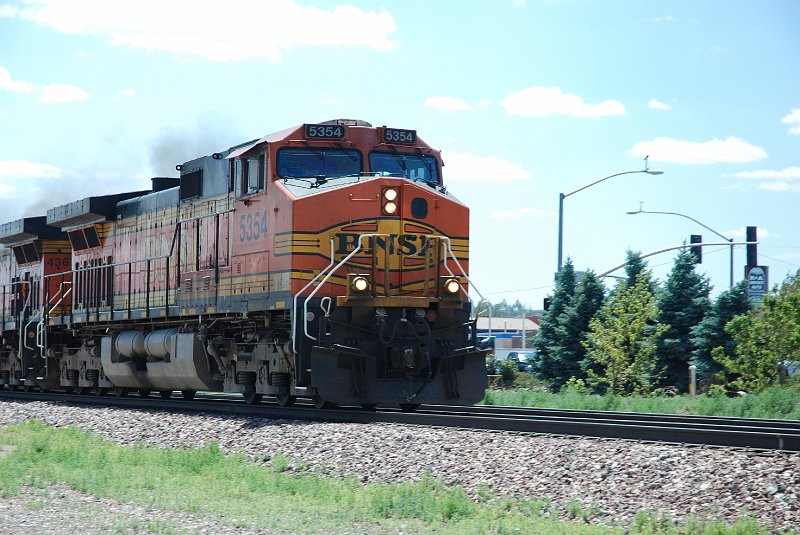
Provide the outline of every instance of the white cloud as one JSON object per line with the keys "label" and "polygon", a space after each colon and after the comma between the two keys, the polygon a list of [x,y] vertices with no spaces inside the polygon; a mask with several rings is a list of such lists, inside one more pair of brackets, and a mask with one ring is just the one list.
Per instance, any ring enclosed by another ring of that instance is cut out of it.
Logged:
{"label": "white cloud", "polygon": [[39,99],[44,102],[53,103],[69,102],[88,99],[90,96],[86,91],[78,87],[66,84],[55,83],[42,86],[27,82],[13,80],[8,70],[0,66],[0,89],[10,90],[8,91],[30,94],[37,94]]}
{"label": "white cloud", "polygon": [[447,96],[436,96],[432,97],[428,97],[424,102],[425,106],[436,109],[441,111],[450,112],[468,110],[472,108],[468,103],[455,97]]}
{"label": "white cloud", "polygon": [[48,164],[36,163],[25,160],[6,160],[0,162],[0,177],[17,178],[57,178],[62,176],[62,171],[58,167]]}
{"label": "white cloud", "polygon": [[5,5],[0,5],[0,18],[15,18],[18,14],[18,9],[10,5],[3,4]]}
{"label": "white cloud", "polygon": [[79,101],[88,99],[91,96],[85,91],[78,87],[66,84],[49,84],[42,88],[40,100],[50,103],[55,103]]}
{"label": "white cloud", "polygon": [[783,181],[773,181],[771,182],[764,182],[758,185],[758,188],[769,191],[780,192],[800,192],[800,184],[791,184],[787,182]]}
{"label": "white cloud", "polygon": [[597,104],[585,103],[581,97],[572,93],[564,93],[559,87],[531,87],[519,92],[509,94],[501,103],[508,114],[522,116],[547,116],[553,114],[561,114],[588,117],[622,115],[626,114],[624,105],[620,102],[615,100],[605,100]]}
{"label": "white cloud", "polygon": [[666,111],[671,109],[669,105],[658,100],[654,98],[651,98],[648,104],[648,105],[651,109],[664,110]]}
{"label": "white cloud", "polygon": [[788,132],[791,134],[800,134],[800,108],[795,108],[786,116],[782,118],[781,122],[787,124],[793,125]]}
{"label": "white cloud", "polygon": [[512,162],[493,156],[481,156],[469,153],[460,153],[443,150],[442,155],[445,165],[444,173],[446,181],[480,181],[489,183],[496,182],[507,182],[528,179],[533,175],[516,162]]}
{"label": "white cloud", "polygon": [[524,208],[516,210],[502,210],[491,213],[491,217],[495,219],[509,219],[518,220],[527,218],[540,219],[556,217],[558,213],[551,211],[547,211],[536,208]]}
{"label": "white cloud", "polygon": [[0,89],[9,90],[7,91],[22,93],[31,93],[37,90],[35,85],[27,82],[19,81],[13,79],[9,71],[1,66],[0,67]]}
{"label": "white cloud", "polygon": [[782,170],[762,170],[746,172],[739,172],[734,174],[735,177],[749,179],[779,179],[783,180],[800,179],[800,167],[788,167]]}
{"label": "white cloud", "polygon": [[732,136],[724,140],[718,139],[702,142],[695,142],[662,137],[658,137],[652,140],[639,142],[629,151],[632,155],[643,157],[649,155],[651,161],[657,161],[693,165],[719,163],[747,163],[765,158],[767,154],[763,149]]}
{"label": "white cloud", "polygon": [[134,89],[126,89],[118,92],[116,96],[121,97],[131,98],[136,97],[138,94],[136,90]]}
{"label": "white cloud", "polygon": [[296,46],[325,46],[368,47],[381,52],[395,48],[399,44],[388,37],[397,29],[390,13],[383,11],[365,11],[349,5],[340,5],[328,10],[300,5],[294,0],[273,0],[269,2],[252,2],[248,0],[228,0],[222,8],[219,2],[208,0],[140,0],[136,2],[110,2],[106,0],[11,0],[0,13],[0,17],[20,17],[65,33],[97,36],[106,39],[113,45],[197,56],[213,61],[236,61],[252,58],[280,59],[284,51]]}

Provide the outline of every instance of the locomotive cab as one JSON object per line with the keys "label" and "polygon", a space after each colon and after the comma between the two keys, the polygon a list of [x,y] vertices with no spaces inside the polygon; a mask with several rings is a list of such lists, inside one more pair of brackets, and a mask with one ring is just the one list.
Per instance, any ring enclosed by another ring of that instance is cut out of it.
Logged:
{"label": "locomotive cab", "polygon": [[486,385],[484,352],[477,350],[471,304],[466,292],[468,256],[468,209],[442,187],[440,155],[419,139],[414,131],[335,123],[304,125],[303,134],[341,136],[337,141],[294,149],[292,145],[275,149],[277,189],[292,197],[292,234],[276,236],[276,249],[292,255],[295,370],[298,385],[308,385],[316,402],[354,405],[392,404],[412,408],[422,403],[472,404],[483,398]]}

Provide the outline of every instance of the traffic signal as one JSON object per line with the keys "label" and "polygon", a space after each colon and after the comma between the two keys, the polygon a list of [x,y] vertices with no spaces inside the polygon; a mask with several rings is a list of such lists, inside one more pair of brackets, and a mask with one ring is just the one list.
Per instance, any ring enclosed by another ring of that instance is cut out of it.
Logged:
{"label": "traffic signal", "polygon": [[[693,245],[691,248],[691,252],[695,258],[695,264],[702,264],[702,246],[698,245]],[[690,244],[702,244],[702,235],[690,235]]]}
{"label": "traffic signal", "polygon": [[549,297],[545,297],[543,303],[543,308],[545,311],[549,310],[551,303],[551,298]]}
{"label": "traffic signal", "polygon": [[[757,249],[757,245],[754,243],[752,245],[748,244],[746,247],[747,261],[747,267],[758,266]],[[746,229],[746,242],[755,242],[757,241],[757,227],[753,226],[747,226]]]}

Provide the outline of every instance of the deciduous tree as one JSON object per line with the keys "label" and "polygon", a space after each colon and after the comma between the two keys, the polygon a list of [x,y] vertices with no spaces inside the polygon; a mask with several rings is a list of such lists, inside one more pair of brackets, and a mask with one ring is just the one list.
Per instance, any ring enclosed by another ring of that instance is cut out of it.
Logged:
{"label": "deciduous tree", "polygon": [[757,392],[777,382],[779,378],[782,363],[800,361],[800,269],[795,275],[787,277],[782,286],[764,297],[761,306],[743,315],[737,316],[725,326],[725,331],[732,336],[736,344],[732,355],[728,354],[720,347],[712,351],[713,358],[725,367],[727,372],[737,377],[731,383],[735,388]]}
{"label": "deciduous tree", "polygon": [[653,284],[650,272],[641,269],[635,277],[635,284],[621,282],[603,306],[597,316],[591,320],[589,333],[585,346],[587,350],[588,375],[591,383],[600,388],[606,387],[616,394],[648,393],[652,388],[656,366],[655,356],[656,340],[668,326],[654,325],[659,312],[656,302],[656,297],[651,288]]}

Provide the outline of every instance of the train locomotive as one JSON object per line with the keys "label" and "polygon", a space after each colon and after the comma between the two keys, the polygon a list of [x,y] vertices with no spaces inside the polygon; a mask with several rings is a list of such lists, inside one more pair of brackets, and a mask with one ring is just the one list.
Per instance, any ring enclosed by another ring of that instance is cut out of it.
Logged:
{"label": "train locomotive", "polygon": [[197,391],[241,393],[248,404],[258,403],[266,394],[285,406],[307,397],[319,408],[332,405],[390,405],[412,410],[422,403],[472,404],[482,399],[487,383],[483,351],[476,348],[475,307],[467,294],[469,210],[443,187],[441,156],[411,130],[372,126],[365,121],[340,119],[290,128],[175,166],[181,176],[152,178],[152,190],[89,197],[51,208],[45,216],[23,218],[0,225],[0,270],[1,296],[0,385],[13,389],[65,390],[69,392],[170,397],[177,392],[190,400]]}

